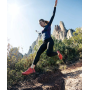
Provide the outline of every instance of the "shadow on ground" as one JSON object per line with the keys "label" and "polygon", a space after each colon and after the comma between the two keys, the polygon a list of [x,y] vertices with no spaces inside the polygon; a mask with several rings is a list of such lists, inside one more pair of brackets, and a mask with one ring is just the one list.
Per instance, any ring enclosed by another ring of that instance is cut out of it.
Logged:
{"label": "shadow on ground", "polygon": [[65,90],[65,84],[63,76],[65,76],[60,72],[62,71],[58,69],[53,72],[50,72],[50,71],[39,76],[39,78],[37,79],[39,83],[41,83],[46,86],[51,86],[46,89],[47,90]]}
{"label": "shadow on ground", "polygon": [[79,70],[77,71],[65,74],[64,77],[66,77],[71,76],[69,77],[73,78],[81,74],[82,72],[82,70]]}

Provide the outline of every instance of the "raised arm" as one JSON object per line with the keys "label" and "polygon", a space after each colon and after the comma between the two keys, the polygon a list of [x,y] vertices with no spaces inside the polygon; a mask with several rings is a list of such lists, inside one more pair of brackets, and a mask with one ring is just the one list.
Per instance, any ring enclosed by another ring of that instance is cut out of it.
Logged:
{"label": "raised arm", "polygon": [[54,11],[53,9],[53,14],[48,24],[49,25],[51,25],[55,15],[57,3],[57,0],[55,2]]}
{"label": "raised arm", "polygon": [[57,0],[55,2],[54,11],[53,9],[53,14],[49,22],[42,32],[42,33],[46,31],[49,25],[50,26],[51,25],[55,15],[57,3]]}
{"label": "raised arm", "polygon": [[56,9],[56,7],[54,7],[53,15],[52,16],[48,24],[50,26],[51,25],[55,15]]}

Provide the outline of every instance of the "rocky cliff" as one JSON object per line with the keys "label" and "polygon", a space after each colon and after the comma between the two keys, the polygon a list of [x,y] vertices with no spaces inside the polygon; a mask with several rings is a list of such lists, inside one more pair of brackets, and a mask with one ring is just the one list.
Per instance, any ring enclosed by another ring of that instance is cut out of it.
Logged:
{"label": "rocky cliff", "polygon": [[63,39],[68,38],[68,39],[73,36],[73,34],[74,30],[72,29],[67,30],[65,27],[64,23],[63,23],[61,20],[59,25],[55,25],[55,27],[52,35],[57,39],[62,41]]}
{"label": "rocky cliff", "polygon": [[28,53],[23,56],[26,57],[33,53],[34,53],[34,46],[39,43],[38,42],[41,38],[42,40],[42,35],[40,34],[38,34],[38,36],[36,40],[36,41],[33,42],[29,49]]}
{"label": "rocky cliff", "polygon": [[[68,39],[73,36],[73,34],[74,30],[72,29],[67,30],[65,27],[64,23],[63,23],[61,20],[59,25],[55,25],[54,30],[52,35],[57,39],[62,41],[63,39],[68,38]],[[25,55],[23,56],[27,56],[34,52],[34,47],[38,42],[41,38],[42,40],[42,38],[41,34],[39,34],[37,39],[35,39],[37,40],[33,42],[29,49],[28,53]]]}

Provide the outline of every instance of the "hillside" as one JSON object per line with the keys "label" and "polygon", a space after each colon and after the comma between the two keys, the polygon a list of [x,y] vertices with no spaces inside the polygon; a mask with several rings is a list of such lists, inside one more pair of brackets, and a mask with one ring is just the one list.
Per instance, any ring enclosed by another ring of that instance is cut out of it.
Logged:
{"label": "hillside", "polygon": [[41,74],[37,73],[33,74],[29,77],[29,76],[30,75],[26,76],[26,80],[23,82],[19,82],[19,83],[18,85],[14,85],[10,90],[82,90],[82,61],[79,61],[71,65],[68,65],[66,69],[62,70],[58,69],[53,70],[55,71],[49,71],[45,73]]}
{"label": "hillside", "polygon": [[[27,70],[28,67],[30,67],[36,55],[36,53],[39,47],[43,42],[44,41],[39,41],[39,43],[35,48],[35,53],[32,54],[28,57],[16,60],[15,56],[10,55],[12,56],[9,57],[11,58],[7,57],[7,89],[10,90],[82,90],[82,86],[81,88],[82,82],[82,32],[81,28],[76,28],[76,30],[73,34],[73,35],[74,36],[69,39],[64,39],[63,41],[57,40],[54,38],[53,37],[54,43],[53,51],[54,50],[55,52],[58,48],[59,50],[63,56],[63,60],[58,60],[60,59],[56,56],[52,57],[48,57],[46,54],[46,51],[41,54],[40,59],[35,68],[36,72],[36,73],[28,75],[29,76],[22,76],[22,72],[26,70]],[[15,55],[18,55],[16,51]],[[10,51],[7,52],[10,53]]]}

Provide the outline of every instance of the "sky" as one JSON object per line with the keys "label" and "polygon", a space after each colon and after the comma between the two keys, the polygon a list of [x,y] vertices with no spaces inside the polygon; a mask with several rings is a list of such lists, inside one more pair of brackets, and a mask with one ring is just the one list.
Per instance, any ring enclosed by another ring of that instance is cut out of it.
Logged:
{"label": "sky", "polygon": [[[38,35],[35,31],[35,30],[40,31],[43,29],[39,24],[39,19],[44,19],[49,21],[52,15],[55,3],[55,0],[7,0],[7,38],[9,39],[8,42],[9,43],[14,47],[20,47],[20,49],[19,51],[23,54],[28,53],[29,49],[29,48],[36,39],[37,39]],[[65,25],[66,29],[74,29],[74,30],[78,27],[82,27],[82,0],[58,0],[58,3],[56,8],[56,12],[51,28],[51,34],[53,33],[54,27],[55,25],[59,25],[61,20],[62,21],[63,21]],[[23,49],[23,50],[21,49],[22,47]]]}

